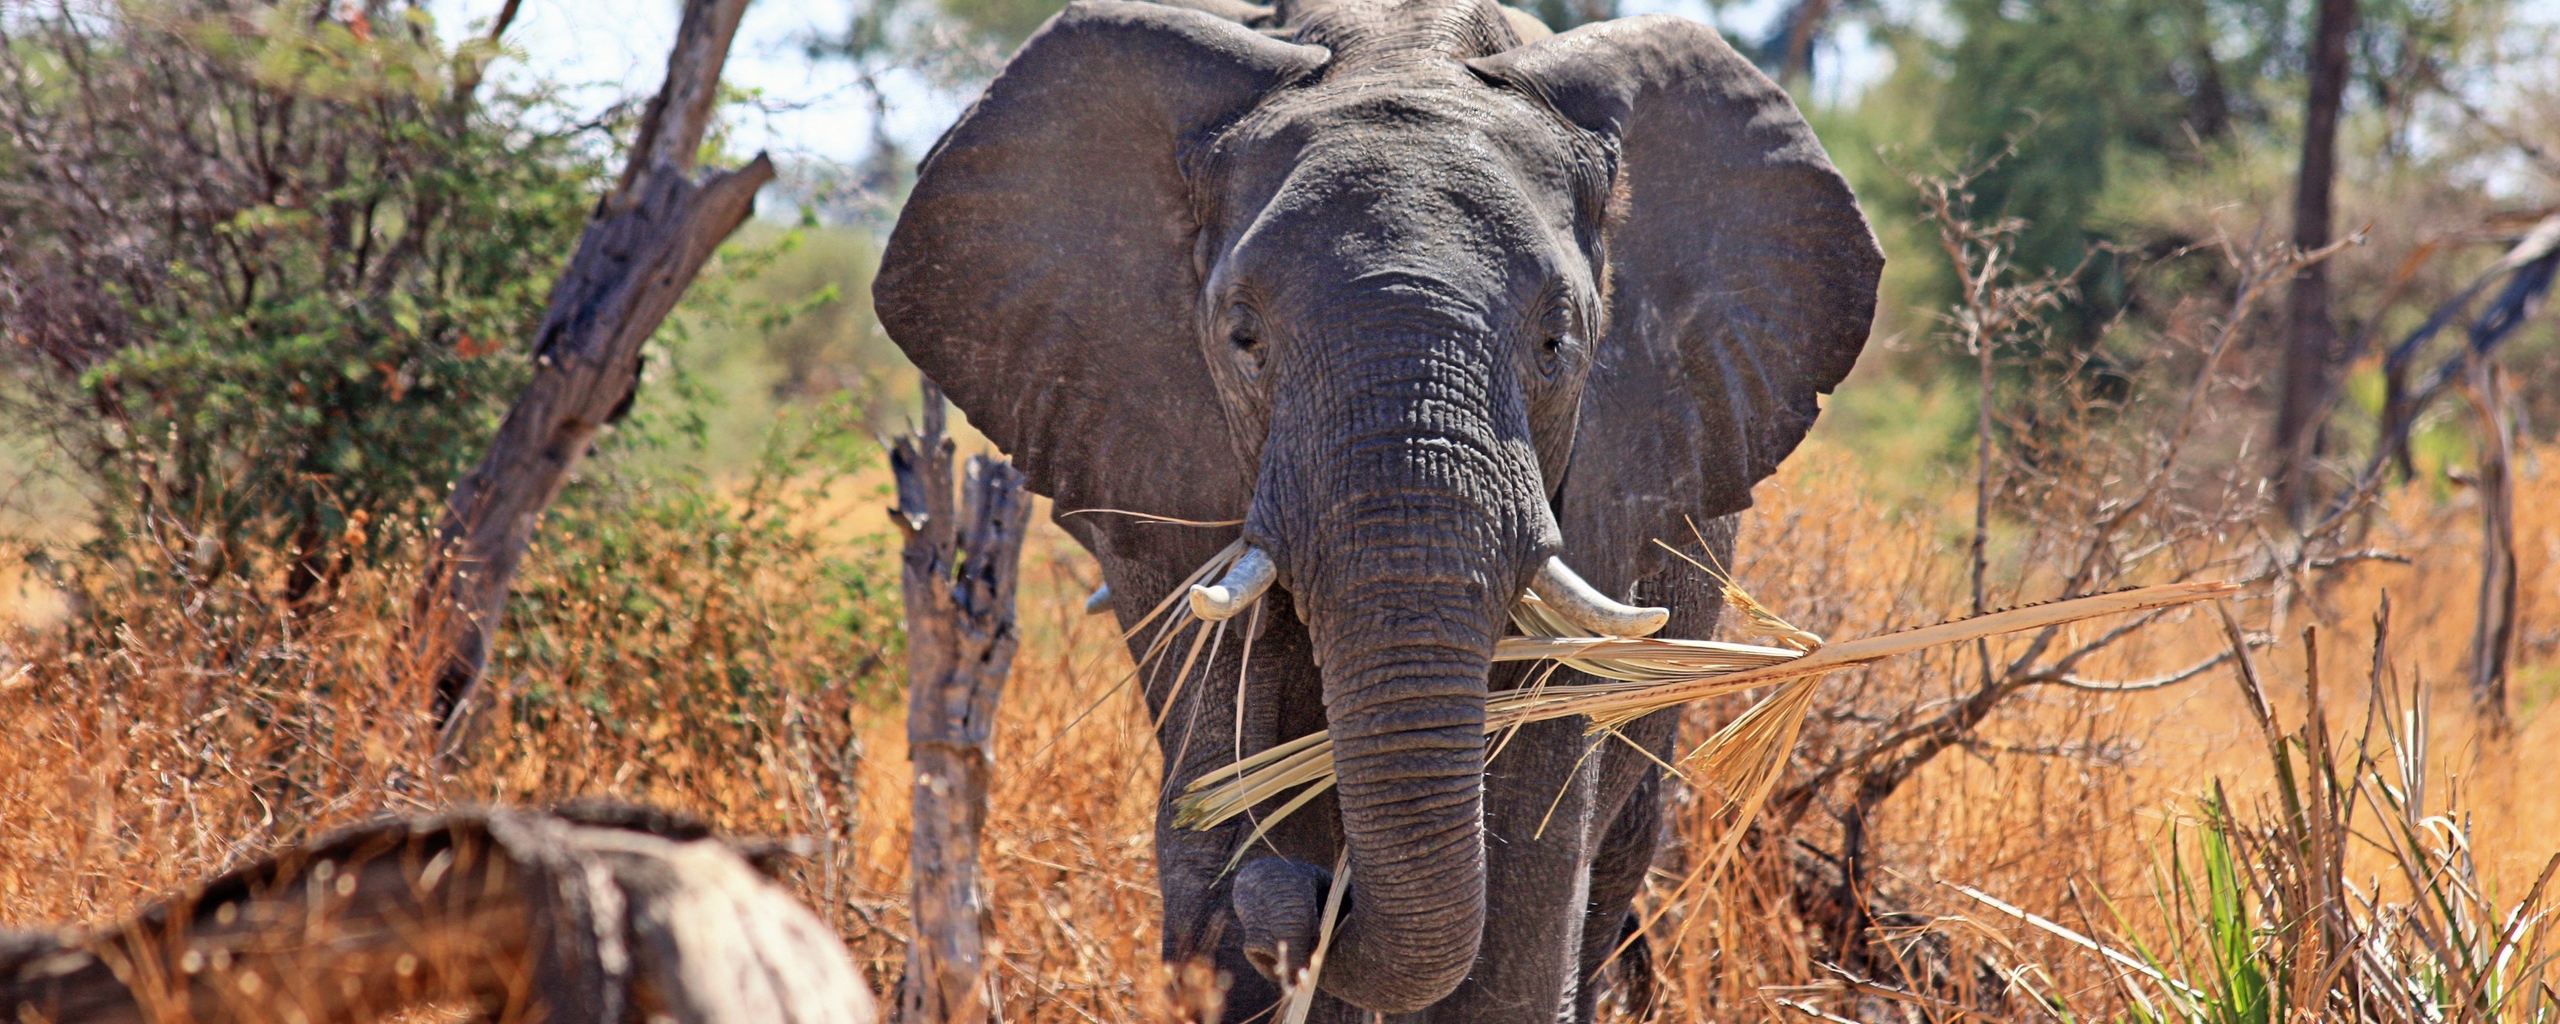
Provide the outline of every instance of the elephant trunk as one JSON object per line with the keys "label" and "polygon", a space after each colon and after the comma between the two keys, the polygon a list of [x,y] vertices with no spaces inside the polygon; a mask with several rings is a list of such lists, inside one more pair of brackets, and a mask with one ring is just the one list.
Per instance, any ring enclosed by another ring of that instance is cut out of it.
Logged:
{"label": "elephant trunk", "polygon": [[[1361,1008],[1390,1013],[1414,1011],[1443,999],[1468,977],[1483,937],[1487,906],[1483,800],[1485,698],[1494,645],[1506,629],[1508,606],[1558,543],[1522,413],[1472,396],[1442,395],[1451,375],[1424,372],[1346,390],[1362,400],[1308,417],[1332,428],[1299,429],[1286,409],[1274,424],[1247,536],[1271,551],[1307,627],[1322,677],[1350,875],[1349,890],[1319,982],[1326,991]],[[1239,910],[1264,919],[1270,906],[1254,883],[1239,889]]]}
{"label": "elephant trunk", "polygon": [[1325,990],[1358,1006],[1389,1013],[1420,1009],[1446,996],[1467,976],[1481,941],[1486,909],[1482,784],[1485,761],[1484,706],[1491,651],[1501,619],[1482,610],[1482,589],[1467,579],[1475,573],[1420,570],[1322,588],[1333,593],[1309,604],[1346,603],[1370,623],[1310,625],[1323,677],[1351,881],[1350,898],[1321,980]]}

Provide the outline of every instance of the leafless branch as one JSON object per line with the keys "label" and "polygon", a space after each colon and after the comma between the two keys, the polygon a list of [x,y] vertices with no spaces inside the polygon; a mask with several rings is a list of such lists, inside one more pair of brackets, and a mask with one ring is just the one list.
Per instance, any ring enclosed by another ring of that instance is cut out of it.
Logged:
{"label": "leafless branch", "polygon": [[2161,689],[2188,681],[2230,660],[2232,654],[2226,650],[2177,671],[2140,680],[2117,682],[2095,681],[2064,673],[2044,681],[2052,685],[2093,692],[2122,693]]}

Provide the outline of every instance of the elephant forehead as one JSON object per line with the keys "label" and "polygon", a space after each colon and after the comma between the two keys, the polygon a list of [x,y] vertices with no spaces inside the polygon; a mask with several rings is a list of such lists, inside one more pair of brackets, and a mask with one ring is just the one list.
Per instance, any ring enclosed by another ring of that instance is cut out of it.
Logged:
{"label": "elephant forehead", "polygon": [[1417,79],[1370,75],[1277,94],[1233,130],[1219,147],[1230,160],[1246,163],[1297,162],[1331,153],[1374,153],[1408,161],[1434,158],[1467,162],[1499,161],[1517,167],[1570,164],[1587,156],[1574,148],[1560,121],[1515,94],[1489,87],[1471,78],[1427,75]]}
{"label": "elephant forehead", "polygon": [[1553,273],[1575,237],[1575,182],[1588,174],[1575,165],[1588,157],[1525,105],[1481,89],[1372,90],[1307,98],[1232,140],[1229,155],[1230,181],[1248,193],[1229,205],[1231,248],[1250,262],[1322,259],[1352,270],[1395,264],[1466,276],[1478,271],[1506,279],[1522,273]]}

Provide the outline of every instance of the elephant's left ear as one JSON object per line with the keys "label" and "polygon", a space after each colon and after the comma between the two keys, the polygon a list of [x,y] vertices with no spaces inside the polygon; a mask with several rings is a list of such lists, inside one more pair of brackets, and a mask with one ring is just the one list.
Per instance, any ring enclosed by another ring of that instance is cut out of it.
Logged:
{"label": "elephant's left ear", "polygon": [[[1565,498],[1567,541],[1577,549],[1685,537],[1684,516],[1704,520],[1749,507],[1750,489],[1795,448],[1818,414],[1817,394],[1829,392],[1850,370],[1868,337],[1883,257],[1849,188],[1788,96],[1705,25],[1658,14],[1598,23],[1468,63],[1482,78],[1536,97],[1565,118],[1616,144],[1619,181],[1604,239],[1611,282],[1607,330],[1583,403]],[[1638,551],[1588,551],[1599,563]]]}

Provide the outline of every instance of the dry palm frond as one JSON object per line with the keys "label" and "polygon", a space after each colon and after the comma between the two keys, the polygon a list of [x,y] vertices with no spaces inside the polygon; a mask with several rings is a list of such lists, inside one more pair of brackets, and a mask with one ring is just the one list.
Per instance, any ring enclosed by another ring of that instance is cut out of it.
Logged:
{"label": "dry palm frond", "polygon": [[[1799,628],[1775,614],[1741,588],[1722,568],[1721,563],[1711,566],[1700,562],[1657,538],[1654,543],[1707,575],[1719,584],[1722,599],[1744,617],[1751,627],[1750,634],[1774,637],[1783,645],[1801,652],[1809,652],[1823,646],[1825,642],[1821,636]],[[1693,522],[1689,524],[1702,549],[1713,559],[1713,549]]]}
{"label": "dry palm frond", "polygon": [[[1224,623],[1206,623],[1192,613],[1185,598],[1192,585],[1217,577],[1233,564],[1248,547],[1241,537],[1219,551],[1179,583],[1118,638],[1124,645],[1153,625],[1155,631],[1129,671],[1104,690],[1032,754],[1032,761],[1039,762],[1079,725],[1118,694],[1123,687],[1161,667],[1160,663],[1188,631],[1192,639],[1189,651],[1165,698],[1164,707],[1169,711],[1181,693],[1199,659],[1204,642],[1209,645],[1209,663],[1215,664],[1216,643],[1223,638]],[[1184,525],[1218,525],[1175,520],[1163,520]],[[1164,723],[1155,720],[1150,727],[1160,729]],[[1246,652],[1249,657],[1251,649],[1248,637]]]}
{"label": "dry palm frond", "polygon": [[[1775,779],[1810,703],[1813,682],[1825,674],[1902,654],[2107,615],[2145,611],[2228,595],[2236,584],[2180,582],[2031,606],[1825,646],[1810,652],[1702,640],[1533,637],[1503,638],[1495,648],[1496,661],[1554,660],[1612,682],[1574,685],[1548,685],[1494,694],[1487,699],[1485,728],[1491,734],[1528,722],[1587,715],[1594,732],[1618,728],[1654,712],[1701,700],[1784,683],[1690,755],[1748,819]],[[1335,782],[1329,732],[1317,732],[1286,742],[1195,779],[1177,803],[1176,824],[1196,829],[1212,828],[1267,800],[1303,786],[1305,790],[1258,823],[1263,831]],[[1514,613],[1526,630],[1552,629],[1553,613],[1525,599]]]}
{"label": "dry palm frond", "polygon": [[1590,675],[1625,682],[1646,684],[1693,679],[1704,673],[1740,671],[1784,662],[1802,656],[1803,650],[1714,641],[1576,636],[1576,630],[1533,594],[1525,594],[1512,608],[1513,621],[1528,635],[1504,638],[1496,644],[1495,661],[1552,660]]}
{"label": "dry palm frond", "polygon": [[1217,528],[1244,525],[1244,519],[1212,521],[1185,519],[1116,508],[1095,507],[1075,509],[1060,514],[1066,517],[1090,514],[1112,514],[1126,516],[1144,523],[1209,528]]}

